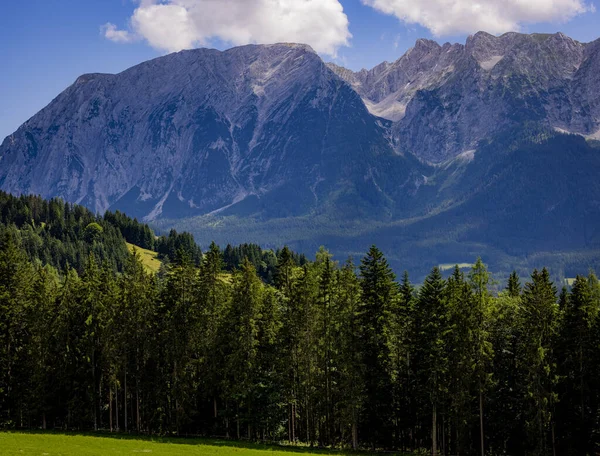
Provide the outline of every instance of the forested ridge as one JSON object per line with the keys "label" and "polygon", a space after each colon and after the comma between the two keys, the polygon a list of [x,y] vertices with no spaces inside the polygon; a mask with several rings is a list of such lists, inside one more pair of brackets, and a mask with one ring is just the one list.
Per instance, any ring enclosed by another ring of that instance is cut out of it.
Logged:
{"label": "forested ridge", "polygon": [[[61,271],[71,267],[81,274],[91,253],[98,263],[104,264],[115,272],[122,272],[129,256],[126,242],[147,250],[156,251],[164,265],[176,259],[178,250],[185,252],[197,267],[202,262],[202,252],[191,234],[171,229],[168,234],[157,236],[149,226],[118,211],[112,212],[108,211],[101,217],[83,206],[67,203],[60,199],[45,200],[39,196],[25,195],[18,197],[0,191],[0,234],[9,233],[26,253],[28,258],[43,265],[50,265]],[[254,265],[262,279],[272,284],[278,251],[264,250],[256,244],[243,244],[239,246],[227,245],[224,251],[224,269],[232,272],[245,257]],[[295,262],[300,265],[306,262],[304,255],[292,253]]]}
{"label": "forested ridge", "polygon": [[[251,246],[221,248],[213,244],[202,254],[189,235],[173,234],[157,238],[146,226],[117,213],[99,217],[77,206],[29,197],[14,198],[3,193],[0,204],[0,425],[5,428],[28,428],[125,431],[164,434],[196,434],[298,442],[314,445],[379,449],[421,450],[442,454],[580,455],[597,453],[600,436],[600,284],[594,273],[577,277],[571,289],[556,290],[547,270],[536,270],[522,281],[513,273],[507,284],[496,284],[480,259],[466,275],[457,267],[447,279],[436,266],[417,289],[406,272],[398,281],[380,250],[373,246],[356,266],[350,261],[340,265],[322,248],[311,262],[285,248],[274,253]],[[147,273],[137,255],[120,249],[136,236],[138,245],[161,252],[166,263],[158,274]]]}

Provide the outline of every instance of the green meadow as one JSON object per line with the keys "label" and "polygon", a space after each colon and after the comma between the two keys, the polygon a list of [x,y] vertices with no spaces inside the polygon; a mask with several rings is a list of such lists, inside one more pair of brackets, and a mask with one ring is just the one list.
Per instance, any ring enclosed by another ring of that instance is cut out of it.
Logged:
{"label": "green meadow", "polygon": [[298,447],[255,444],[251,443],[212,439],[199,439],[147,437],[103,434],[75,434],[0,432],[0,455],[29,455],[60,456],[75,455],[79,456],[94,455],[137,455],[146,454],[166,456],[176,455],[203,456],[287,456],[315,454],[333,454],[342,456],[353,452],[346,452],[322,450]]}

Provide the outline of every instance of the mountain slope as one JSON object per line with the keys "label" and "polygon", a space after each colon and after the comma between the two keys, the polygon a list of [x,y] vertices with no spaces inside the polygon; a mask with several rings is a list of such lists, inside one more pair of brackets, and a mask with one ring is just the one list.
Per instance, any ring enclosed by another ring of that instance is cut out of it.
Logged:
{"label": "mountain slope", "polygon": [[354,194],[374,194],[374,207],[379,208],[397,188],[377,181],[381,166],[405,177],[411,172],[386,138],[389,126],[370,115],[357,94],[325,66],[319,57],[308,46],[283,44],[268,46],[247,46],[223,52],[205,49],[176,53],[144,63],[117,75],[84,75],[1,145],[0,187],[15,193],[38,193],[45,197],[61,196],[67,200],[84,204],[98,211],[120,209],[150,221],[160,217],[179,217],[218,211],[243,202],[255,208],[258,198],[270,202],[262,205],[280,215],[304,213],[338,189],[361,185],[361,191]]}
{"label": "mountain slope", "polygon": [[221,244],[250,242],[277,249],[285,244],[308,255],[324,244],[342,256],[362,254],[374,241],[384,249],[397,269],[408,266],[424,276],[431,264],[469,261],[481,254],[497,270],[535,267],[540,257],[557,270],[567,270],[570,263],[600,265],[600,234],[593,228],[600,223],[600,204],[596,201],[600,151],[591,138],[600,138],[600,40],[584,45],[561,34],[492,36],[482,32],[470,37],[465,45],[442,45],[422,39],[399,60],[356,73],[322,61],[307,45],[291,44],[245,46],[224,51],[201,49],[173,54],[144,63],[116,75],[84,75],[0,145],[0,188],[16,194],[33,193],[84,204],[95,211],[122,210],[166,230],[172,228],[192,232],[202,245],[214,240]]}
{"label": "mountain slope", "polygon": [[340,220],[325,213],[310,216],[264,219],[223,214],[179,220],[157,220],[159,227],[191,231],[197,239],[214,240],[222,245],[228,242],[259,242],[270,248],[285,244],[296,250],[312,254],[323,244],[339,255],[337,259],[344,260],[348,255],[358,259],[364,249],[375,243],[385,252],[394,268],[399,272],[409,267],[420,280],[427,274],[432,264],[467,263],[481,255],[493,271],[507,273],[515,269],[525,274],[532,269],[547,266],[569,278],[583,265],[600,270],[600,201],[597,197],[600,191],[597,175],[600,168],[600,147],[587,142],[580,136],[563,134],[539,127],[505,131],[484,143],[476,153],[463,156],[430,170],[426,180],[412,200],[413,207],[388,219],[369,217],[350,220]]}

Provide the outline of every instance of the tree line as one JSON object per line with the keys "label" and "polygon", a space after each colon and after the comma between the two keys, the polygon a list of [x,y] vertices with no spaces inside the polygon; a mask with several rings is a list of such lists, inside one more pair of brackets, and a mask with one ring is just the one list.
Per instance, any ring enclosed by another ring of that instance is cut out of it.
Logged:
{"label": "tree line", "polygon": [[[213,244],[204,254],[187,232],[156,236],[148,226],[117,212],[99,216],[80,206],[32,196],[15,197],[0,192],[0,427],[103,430],[166,434],[198,434],[294,442],[333,447],[414,450],[424,449],[435,454],[596,454],[600,446],[600,286],[595,275],[578,276],[570,290],[556,290],[547,270],[534,270],[524,285],[514,272],[505,285],[496,284],[480,259],[467,274],[457,267],[447,279],[435,267],[419,287],[412,286],[407,272],[398,281],[381,252],[373,246],[360,262],[339,264],[322,248],[312,262],[286,248],[272,252],[251,244],[221,249]],[[158,274],[147,273],[138,254],[127,251],[126,241],[158,252],[164,263]]]}
{"label": "tree line", "polygon": [[[202,263],[202,251],[190,233],[171,230],[166,234],[157,235],[148,225],[119,211],[108,211],[102,216],[95,214],[83,206],[66,202],[58,198],[47,200],[35,195],[24,195],[17,197],[0,190],[0,232],[10,232],[24,250],[30,260],[54,267],[63,272],[68,267],[75,269],[80,275],[83,271],[88,258],[92,253],[98,263],[107,263],[114,272],[122,272],[129,256],[127,243],[156,252],[164,265],[176,260],[178,250],[184,250],[196,267]],[[239,266],[245,257],[255,266],[260,278],[272,285],[279,251],[266,250],[255,244],[244,244],[239,246],[227,245],[223,253],[224,268],[230,272]],[[295,263],[302,265],[307,261],[305,255],[292,253]]]}
{"label": "tree line", "polygon": [[121,273],[90,255],[81,274],[69,267],[64,271],[32,261],[10,231],[0,238],[0,423],[7,428],[107,429],[130,432],[221,435],[236,438],[283,440],[326,446],[413,450],[428,448],[435,454],[593,454],[598,448],[600,286],[595,275],[577,277],[571,290],[558,293],[546,270],[533,272],[523,287],[515,273],[497,296],[489,292],[492,278],[480,259],[467,275],[457,267],[447,279],[435,267],[417,290],[406,272],[398,282],[382,253],[373,246],[356,267],[351,261],[339,266],[323,248],[313,261],[298,265],[287,247],[278,252],[273,286],[266,284],[246,258],[232,274],[225,271],[222,251],[214,244],[205,252],[198,267],[183,249],[161,274],[147,274],[137,254],[130,254]]}

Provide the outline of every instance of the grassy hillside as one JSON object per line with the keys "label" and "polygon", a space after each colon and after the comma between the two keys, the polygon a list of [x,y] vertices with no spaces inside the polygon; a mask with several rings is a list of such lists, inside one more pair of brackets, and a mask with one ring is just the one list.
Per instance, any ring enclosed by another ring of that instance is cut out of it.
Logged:
{"label": "grassy hillside", "polygon": [[311,450],[305,448],[272,446],[211,439],[155,438],[103,435],[88,435],[37,433],[0,433],[0,455],[62,455],[66,456],[73,455],[79,456],[108,454],[115,455],[145,454],[162,455],[239,456],[290,456],[294,453],[303,454],[330,454],[343,455],[343,452],[333,451]]}
{"label": "grassy hillside", "polygon": [[127,247],[131,253],[135,248],[140,256],[143,264],[149,272],[156,273],[160,270],[161,262],[158,258],[158,253],[150,250],[144,249],[129,243],[127,243]]}

